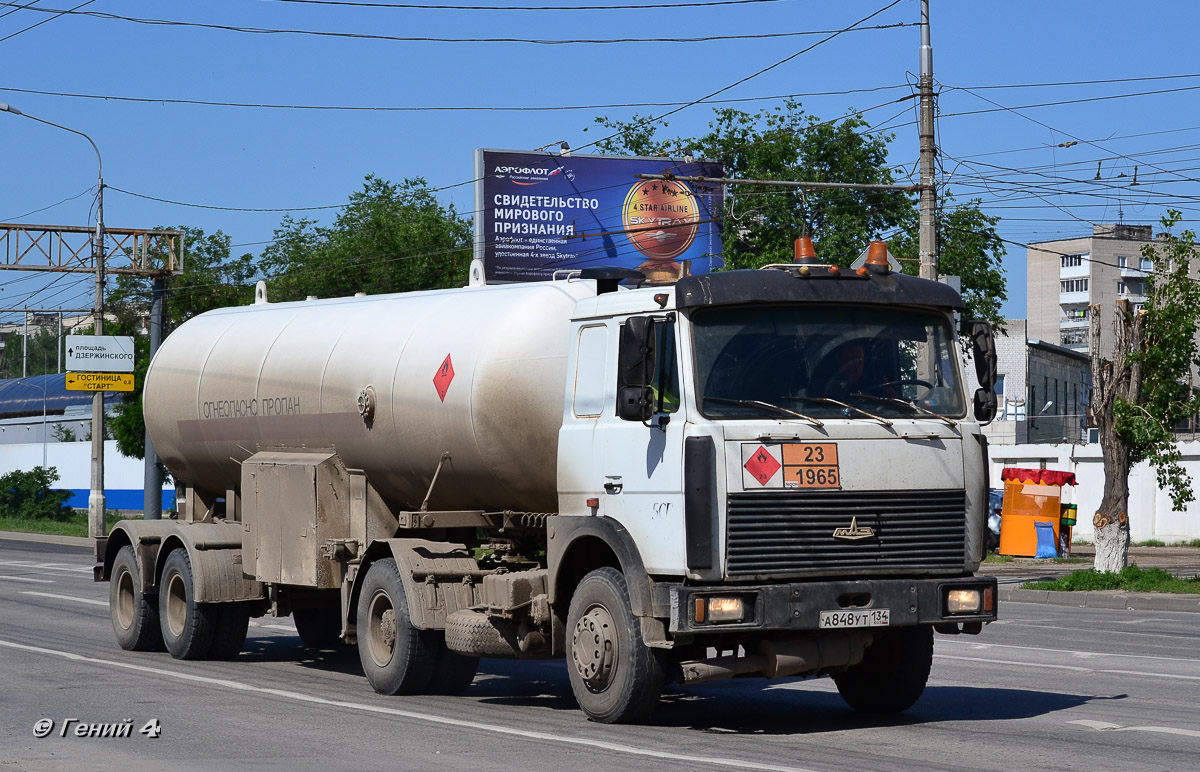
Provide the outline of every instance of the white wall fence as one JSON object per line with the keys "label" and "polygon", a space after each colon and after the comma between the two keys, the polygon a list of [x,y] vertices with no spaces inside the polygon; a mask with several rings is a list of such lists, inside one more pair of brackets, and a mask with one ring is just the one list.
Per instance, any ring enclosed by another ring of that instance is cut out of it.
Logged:
{"label": "white wall fence", "polygon": [[[73,491],[73,498],[69,503],[76,508],[86,508],[91,476],[91,442],[40,442],[0,445],[0,475],[17,470],[27,471],[42,465],[45,451],[48,466],[57,468],[60,480],[53,486],[57,489]],[[104,476],[107,508],[111,510],[142,510],[144,498],[144,462],[140,459],[129,458],[120,454],[113,439],[105,442],[105,465]],[[163,508],[174,506],[174,488],[164,486]]]}
{"label": "white wall fence", "polygon": [[[1094,540],[1092,520],[1101,500],[1104,484],[1103,463],[1100,444],[1072,445],[1052,445],[1042,444],[1008,445],[990,444],[991,486],[998,489],[1003,487],[1000,474],[1004,467],[1044,468],[1075,473],[1078,484],[1064,493],[1064,502],[1078,504],[1078,520],[1073,534],[1076,539]],[[1134,466],[1129,478],[1129,514],[1132,539],[1138,541],[1157,539],[1169,543],[1200,538],[1200,501],[1191,501],[1182,512],[1173,511],[1170,495],[1158,486],[1156,474],[1147,461]],[[1184,468],[1191,477],[1194,490],[1200,500],[1200,441],[1179,443]]]}

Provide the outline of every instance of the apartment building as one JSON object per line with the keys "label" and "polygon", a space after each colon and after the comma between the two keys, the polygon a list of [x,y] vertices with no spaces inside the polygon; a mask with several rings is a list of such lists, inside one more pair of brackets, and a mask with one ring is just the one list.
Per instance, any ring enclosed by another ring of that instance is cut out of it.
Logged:
{"label": "apartment building", "polygon": [[1027,250],[1027,299],[1028,337],[1088,354],[1091,307],[1098,306],[1102,315],[1100,354],[1110,356],[1114,341],[1110,314],[1118,299],[1126,299],[1137,307],[1144,303],[1147,277],[1153,270],[1153,260],[1142,255],[1142,247],[1155,241],[1152,226],[1116,224],[1093,225],[1091,236],[1032,243]]}

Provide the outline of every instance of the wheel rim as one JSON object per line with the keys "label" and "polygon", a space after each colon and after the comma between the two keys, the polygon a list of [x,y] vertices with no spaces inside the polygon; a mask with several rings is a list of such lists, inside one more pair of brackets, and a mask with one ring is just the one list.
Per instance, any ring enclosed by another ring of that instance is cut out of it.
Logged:
{"label": "wheel rim", "polygon": [[577,672],[592,691],[602,691],[612,682],[614,667],[619,655],[619,645],[612,616],[604,606],[594,605],[578,620],[572,633],[572,659]]}
{"label": "wheel rim", "polygon": [[166,612],[166,619],[171,635],[177,637],[182,635],[186,621],[188,608],[186,583],[181,575],[177,572],[172,572],[169,577],[166,589],[167,595]]}
{"label": "wheel rim", "polygon": [[379,590],[372,595],[368,609],[367,640],[369,654],[377,666],[384,667],[391,661],[395,648],[397,631],[395,607],[385,591]]}
{"label": "wheel rim", "polygon": [[115,579],[116,591],[116,601],[114,605],[114,609],[117,621],[122,629],[129,629],[133,624],[136,589],[135,589],[131,572],[122,568]]}

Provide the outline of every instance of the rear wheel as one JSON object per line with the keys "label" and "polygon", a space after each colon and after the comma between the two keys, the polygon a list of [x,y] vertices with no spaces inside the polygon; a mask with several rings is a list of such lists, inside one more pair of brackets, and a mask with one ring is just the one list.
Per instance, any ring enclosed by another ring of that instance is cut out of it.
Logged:
{"label": "rear wheel", "polygon": [[571,687],[581,708],[592,720],[604,723],[627,723],[644,718],[655,709],[666,680],[665,673],[657,654],[643,643],[637,622],[628,603],[628,591],[624,575],[616,568],[604,567],[586,575],[572,597],[567,620],[567,661]]}
{"label": "rear wheel", "polygon": [[141,592],[141,580],[134,550],[131,545],[126,545],[119,550],[113,565],[110,578],[110,615],[118,644],[125,650],[138,651],[152,650],[161,646],[162,642],[157,606],[154,598]]}
{"label": "rear wheel", "polygon": [[917,701],[925,689],[931,667],[933,647],[933,629],[925,626],[891,628],[880,633],[865,653],[864,659],[860,663],[832,676],[843,699],[858,712],[877,714],[890,714],[905,711]]}
{"label": "rear wheel", "polygon": [[419,630],[412,625],[402,582],[394,559],[389,558],[371,564],[364,579],[357,609],[357,630],[359,655],[367,680],[376,692],[387,695],[423,693],[431,682],[439,642],[436,632]]}
{"label": "rear wheel", "polygon": [[160,627],[165,646],[175,659],[202,659],[208,656],[212,648],[217,624],[218,610],[211,604],[199,604],[194,599],[194,586],[192,570],[186,550],[181,548],[172,551],[165,561],[160,583],[159,602]]}
{"label": "rear wheel", "polygon": [[210,659],[229,660],[236,658],[243,648],[247,634],[250,616],[250,609],[242,603],[213,604],[216,615],[213,644],[208,656]]}
{"label": "rear wheel", "polygon": [[340,635],[341,629],[341,617],[340,608],[325,607],[315,608],[296,608],[292,610],[293,621],[304,646],[314,649],[336,649],[343,645]]}
{"label": "rear wheel", "polygon": [[433,674],[428,689],[429,693],[445,695],[458,695],[465,691],[473,681],[478,670],[479,658],[457,653],[446,646],[444,636],[438,635],[437,650],[433,668]]}

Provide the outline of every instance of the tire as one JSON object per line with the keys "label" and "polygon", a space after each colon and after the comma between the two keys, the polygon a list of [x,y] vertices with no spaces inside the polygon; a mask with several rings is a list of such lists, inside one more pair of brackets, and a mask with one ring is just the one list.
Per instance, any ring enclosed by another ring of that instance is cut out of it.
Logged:
{"label": "tire", "polygon": [[664,668],[657,654],[642,642],[640,627],[629,606],[627,586],[624,576],[616,568],[604,567],[586,575],[572,596],[567,621],[566,659],[572,690],[580,707],[591,720],[603,723],[629,723],[645,718],[655,709],[666,680]]}
{"label": "tire", "polygon": [[117,641],[121,648],[130,651],[148,651],[162,647],[162,636],[160,628],[156,599],[141,592],[141,580],[134,550],[131,545],[126,545],[119,550],[114,562],[110,578],[110,616]]}
{"label": "tire", "polygon": [[298,608],[292,610],[293,621],[303,644],[307,648],[324,650],[338,649],[344,646],[340,636],[341,630],[340,608],[320,607],[316,608]]}
{"label": "tire", "polygon": [[358,650],[363,669],[369,683],[377,693],[388,695],[425,693],[432,679],[439,641],[437,632],[418,630],[411,624],[404,588],[394,559],[390,558],[371,564],[364,579],[357,608]]}
{"label": "tire", "polygon": [[222,603],[213,605],[216,616],[213,644],[207,658],[217,660],[231,660],[236,658],[242,650],[247,636],[250,614],[249,608],[243,603]]}
{"label": "tire", "polygon": [[490,616],[483,612],[468,612],[459,611],[448,616],[446,621],[445,640],[456,651],[465,651],[478,656],[504,658],[519,658],[520,652],[518,638],[519,624],[515,620],[501,619]]}
{"label": "tire", "polygon": [[924,691],[932,664],[933,642],[933,630],[929,626],[892,628],[885,631],[867,649],[862,662],[832,676],[842,697],[846,703],[859,712],[873,714],[892,714],[902,712],[914,705]]}
{"label": "tire", "polygon": [[212,649],[217,624],[218,610],[214,604],[202,604],[195,602],[193,576],[186,550],[181,548],[172,551],[165,561],[159,587],[159,606],[160,628],[165,646],[173,658],[186,660],[206,658]]}
{"label": "tire", "polygon": [[479,658],[460,654],[448,648],[443,639],[438,641],[438,648],[433,667],[433,673],[427,690],[429,694],[446,695],[458,695],[463,693],[472,683],[478,670]]}

